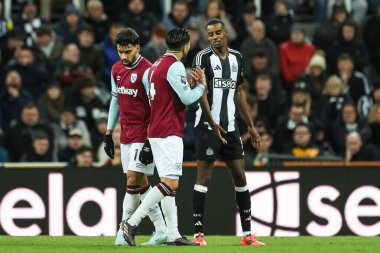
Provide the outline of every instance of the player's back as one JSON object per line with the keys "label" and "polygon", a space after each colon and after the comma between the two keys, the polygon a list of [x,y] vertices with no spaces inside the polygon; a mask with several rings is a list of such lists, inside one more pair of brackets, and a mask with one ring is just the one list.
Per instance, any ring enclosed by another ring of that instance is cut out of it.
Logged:
{"label": "player's back", "polygon": [[173,135],[183,137],[185,114],[185,106],[180,99],[171,86],[167,78],[169,68],[173,63],[177,62],[177,58],[174,56],[169,54],[165,54],[153,64],[148,73],[149,89],[151,108],[151,116],[148,131],[148,138],[154,138],[165,137]]}
{"label": "player's back", "polygon": [[142,78],[145,71],[147,69],[152,65],[148,60],[140,56],[140,57],[135,64],[129,67],[124,66],[120,60],[114,64],[112,71],[112,76],[117,87],[117,95],[119,104],[121,131],[121,143],[127,144],[134,142],[144,142],[150,117],[150,109],[147,94],[144,86],[142,83]]}

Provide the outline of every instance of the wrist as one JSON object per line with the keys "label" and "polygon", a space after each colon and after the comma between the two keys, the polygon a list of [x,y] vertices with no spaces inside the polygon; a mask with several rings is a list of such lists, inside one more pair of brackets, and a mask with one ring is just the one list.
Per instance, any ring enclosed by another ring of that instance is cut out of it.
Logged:
{"label": "wrist", "polygon": [[112,135],[113,131],[108,129],[107,128],[105,135]]}

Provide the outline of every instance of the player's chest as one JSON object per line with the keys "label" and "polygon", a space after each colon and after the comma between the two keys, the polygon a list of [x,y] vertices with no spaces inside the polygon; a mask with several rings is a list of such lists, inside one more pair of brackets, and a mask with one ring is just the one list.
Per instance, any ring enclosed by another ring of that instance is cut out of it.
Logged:
{"label": "player's chest", "polygon": [[137,71],[120,71],[116,73],[115,84],[116,82],[117,87],[134,88],[140,88],[141,83],[143,74]]}

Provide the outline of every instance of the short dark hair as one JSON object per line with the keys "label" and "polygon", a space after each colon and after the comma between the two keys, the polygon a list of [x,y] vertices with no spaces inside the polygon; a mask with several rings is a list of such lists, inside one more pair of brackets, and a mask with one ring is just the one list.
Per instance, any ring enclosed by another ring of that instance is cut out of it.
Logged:
{"label": "short dark hair", "polygon": [[223,21],[219,19],[210,19],[206,25],[206,30],[208,26],[216,24],[221,24],[224,29],[225,25]]}
{"label": "short dark hair", "polygon": [[49,138],[47,134],[41,131],[39,132],[37,132],[33,137],[33,141],[36,140],[48,140],[50,142]]}
{"label": "short dark hair", "polygon": [[354,62],[353,59],[350,54],[346,53],[341,54],[338,58],[338,61],[344,60],[348,60],[352,62],[352,63]]}
{"label": "short dark hair", "polygon": [[82,154],[86,152],[91,152],[91,154],[93,154],[93,150],[89,147],[84,145],[85,146],[81,146],[76,152],[76,155]]}
{"label": "short dark hair", "polygon": [[35,30],[37,37],[41,37],[42,36],[47,35],[51,37],[52,35],[52,30],[49,26],[45,25],[44,25],[40,27]]}
{"label": "short dark hair", "polygon": [[177,27],[168,32],[167,36],[166,37],[166,43],[168,47],[169,50],[179,50],[186,44],[190,41],[190,35],[189,35],[187,30],[183,28]]}
{"label": "short dark hair", "polygon": [[90,33],[94,35],[95,35],[95,33],[94,28],[90,25],[85,24],[85,26],[84,24],[81,28],[80,26],[79,33],[81,33],[85,31]]}
{"label": "short dark hair", "polygon": [[139,36],[136,31],[131,28],[124,28],[116,35],[116,39],[115,41],[116,45],[120,44],[118,45],[126,46],[130,44],[132,45],[136,45],[140,44]]}

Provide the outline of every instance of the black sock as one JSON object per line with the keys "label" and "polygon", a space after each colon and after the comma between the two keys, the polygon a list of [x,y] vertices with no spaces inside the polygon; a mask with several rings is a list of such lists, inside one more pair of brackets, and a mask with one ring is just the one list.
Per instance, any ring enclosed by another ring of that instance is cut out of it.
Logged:
{"label": "black sock", "polygon": [[[243,232],[247,232],[251,231],[251,206],[250,195],[248,190],[244,190],[246,191],[236,191],[236,199],[239,210],[242,228]],[[243,187],[238,187],[241,188]]]}
{"label": "black sock", "polygon": [[204,188],[206,188],[206,192],[202,192],[198,190],[194,189],[193,192],[193,213],[194,229],[194,233],[197,234],[200,232],[203,233],[203,216],[204,212],[205,198],[207,190],[207,187]]}

